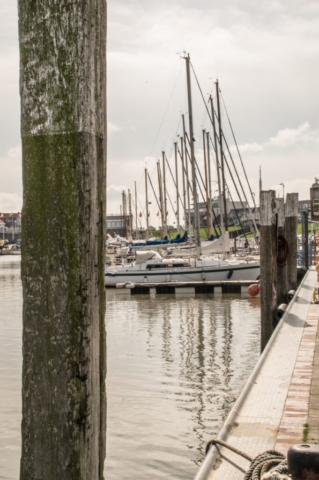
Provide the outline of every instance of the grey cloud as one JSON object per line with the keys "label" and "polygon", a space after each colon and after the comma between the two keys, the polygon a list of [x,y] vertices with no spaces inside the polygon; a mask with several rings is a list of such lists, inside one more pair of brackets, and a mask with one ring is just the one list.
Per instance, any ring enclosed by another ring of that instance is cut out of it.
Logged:
{"label": "grey cloud", "polygon": [[[317,82],[319,75],[319,45],[317,38],[319,27],[319,5],[317,1],[291,0],[232,0],[222,3],[216,0],[165,0],[161,2],[153,0],[108,0],[108,117],[111,127],[108,139],[108,181],[110,185],[125,185],[132,190],[134,179],[142,184],[144,159],[149,155],[159,158],[163,149],[169,152],[176,137],[181,113],[186,113],[185,67],[176,52],[189,51],[205,97],[214,89],[213,81],[218,77],[239,145],[247,145],[243,155],[250,178],[258,179],[258,163],[262,164],[266,186],[273,184],[274,170],[282,181],[300,177],[300,168],[308,170],[303,179],[312,178],[317,164],[317,143],[308,137],[297,143],[294,150],[278,147],[282,139],[274,134],[287,128],[295,130],[307,120],[313,133],[319,129],[317,108],[319,97]],[[2,134],[0,155],[6,156],[9,149],[20,143],[17,12],[17,4],[11,0],[0,0],[0,66],[1,112],[0,127]],[[209,121],[204,117],[205,109],[193,79],[193,97],[195,128],[198,146],[202,127],[209,128]],[[276,138],[266,151],[251,152],[258,145],[265,145],[271,137]],[[19,192],[22,188],[17,184],[11,184],[12,192]],[[228,132],[225,113],[223,112],[224,129]]]}

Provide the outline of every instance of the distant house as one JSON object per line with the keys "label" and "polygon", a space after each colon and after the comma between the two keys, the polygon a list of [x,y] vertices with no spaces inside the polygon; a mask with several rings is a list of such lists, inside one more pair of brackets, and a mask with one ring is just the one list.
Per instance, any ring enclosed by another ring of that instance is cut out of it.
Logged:
{"label": "distant house", "polygon": [[130,221],[130,215],[112,214],[108,214],[106,217],[106,233],[110,234],[111,236],[118,235],[122,237],[126,237],[130,234],[132,227],[132,217]]}
{"label": "distant house", "polygon": [[4,231],[3,229],[7,228],[6,227],[6,225],[3,219],[0,217],[0,232]]}
{"label": "distant house", "polygon": [[[226,208],[229,225],[236,225],[238,222],[237,216],[241,217],[248,212],[248,206],[247,202],[243,202],[237,201],[232,202],[229,198],[226,198]],[[217,224],[221,222],[220,221],[221,207],[220,209],[221,199],[218,197],[213,197],[212,200],[212,216],[213,224]],[[200,201],[198,204],[199,209],[200,225],[201,228],[206,227],[207,223],[206,203]],[[190,213],[191,224],[194,225],[194,210],[191,210]]]}
{"label": "distant house", "polygon": [[11,212],[13,213],[0,213],[0,219],[4,222],[6,227],[10,229],[12,232],[12,230],[17,233],[21,232],[21,212],[15,213]]}
{"label": "distant house", "polygon": [[298,213],[300,214],[304,211],[310,211],[311,207],[311,201],[309,200],[300,200],[298,203]]}

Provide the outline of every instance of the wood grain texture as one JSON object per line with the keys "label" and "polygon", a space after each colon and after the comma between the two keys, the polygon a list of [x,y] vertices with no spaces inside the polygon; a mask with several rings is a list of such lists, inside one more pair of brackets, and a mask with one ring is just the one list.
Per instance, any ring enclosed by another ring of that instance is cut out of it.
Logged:
{"label": "wood grain texture", "polygon": [[80,480],[102,479],[105,453],[106,411],[105,378],[106,370],[104,260],[106,193],[106,6],[104,0],[79,1],[19,0],[20,76],[24,203],[23,207],[22,232],[23,336],[23,399],[21,480]]}

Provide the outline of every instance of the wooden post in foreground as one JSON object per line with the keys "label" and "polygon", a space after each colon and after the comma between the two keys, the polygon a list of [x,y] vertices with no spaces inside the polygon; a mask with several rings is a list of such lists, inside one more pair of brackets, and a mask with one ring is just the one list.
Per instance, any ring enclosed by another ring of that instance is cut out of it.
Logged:
{"label": "wooden post in foreground", "polygon": [[104,271],[106,187],[106,0],[42,1],[19,0],[20,80],[23,164],[22,270],[23,306],[22,450],[20,480],[102,480],[105,454],[106,414],[105,384],[106,358],[104,317],[105,313]]}
{"label": "wooden post in foreground", "polygon": [[297,238],[298,216],[298,193],[288,193],[286,198],[285,221],[285,233],[286,239],[288,243],[289,249],[289,253],[287,263],[287,291],[296,290],[297,286]]}
{"label": "wooden post in foreground", "polygon": [[[279,263],[277,261],[277,306],[281,304],[287,303],[287,261],[285,261],[285,249],[283,244],[283,240],[285,237],[285,227],[284,198],[276,198],[276,207],[278,222],[277,234],[279,238],[277,240],[277,255]],[[282,248],[279,247],[282,245]]]}
{"label": "wooden post in foreground", "polygon": [[276,289],[277,277],[277,227],[276,202],[275,191],[261,191],[260,196],[260,264],[261,286],[260,290],[261,308],[261,352],[262,352],[271,336],[274,328],[273,327],[274,314],[277,307]]}

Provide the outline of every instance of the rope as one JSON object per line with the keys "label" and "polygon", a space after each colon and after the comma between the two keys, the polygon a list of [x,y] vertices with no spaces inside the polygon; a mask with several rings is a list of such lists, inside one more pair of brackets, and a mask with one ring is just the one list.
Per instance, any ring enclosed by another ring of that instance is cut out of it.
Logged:
{"label": "rope", "polygon": [[257,456],[252,462],[243,480],[291,480],[291,477],[288,476],[288,469],[287,462],[285,456],[281,453],[275,450],[269,450]]}
{"label": "rope", "polygon": [[206,455],[212,445],[220,445],[230,450],[251,462],[251,464],[245,475],[244,480],[292,480],[288,473],[288,467],[286,458],[282,453],[275,450],[269,450],[259,455],[253,459],[244,452],[225,442],[217,439],[212,439],[206,444],[205,455]]}

